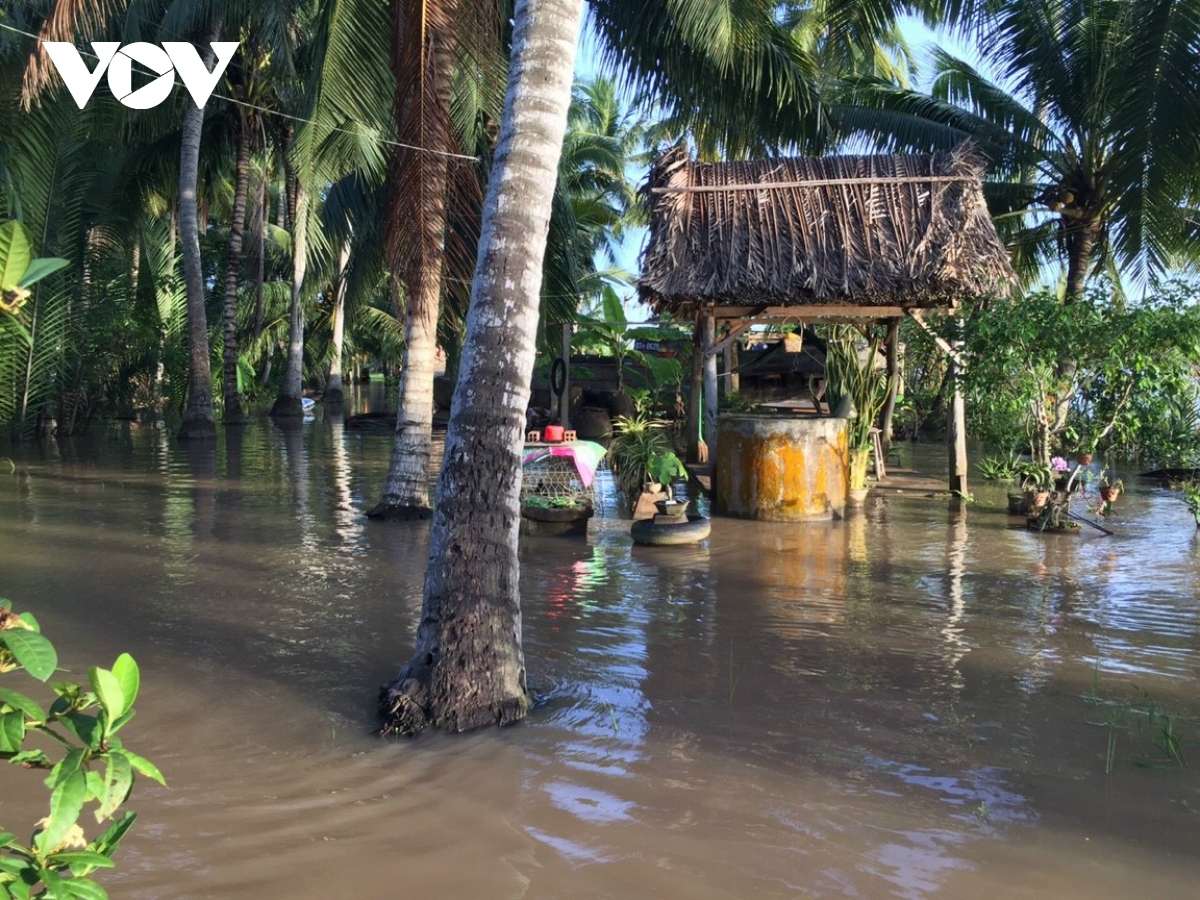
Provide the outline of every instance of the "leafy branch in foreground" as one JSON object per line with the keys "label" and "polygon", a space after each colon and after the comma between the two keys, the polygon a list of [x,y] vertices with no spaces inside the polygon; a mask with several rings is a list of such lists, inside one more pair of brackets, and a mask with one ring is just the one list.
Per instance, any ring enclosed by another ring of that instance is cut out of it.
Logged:
{"label": "leafy branch in foreground", "polygon": [[[47,709],[31,697],[0,686],[0,758],[23,768],[49,770],[45,785],[50,792],[49,813],[35,825],[29,843],[19,843],[15,834],[0,829],[0,900],[106,900],[106,891],[89,876],[99,868],[113,868],[112,856],[137,816],[131,811],[118,818],[114,817],[131,793],[136,773],[166,785],[157,767],[125,747],[117,734],[132,718],[140,681],[139,667],[129,654],[121,653],[111,669],[91,667],[87,686],[69,681],[48,681],[57,669],[57,653],[31,613],[14,614],[9,600],[0,599],[0,675],[21,671],[52,688],[57,697]],[[90,841],[80,821],[89,802],[97,824],[112,821],[102,833]],[[57,745],[65,754],[55,761],[44,749],[25,749],[26,740],[36,735]]]}

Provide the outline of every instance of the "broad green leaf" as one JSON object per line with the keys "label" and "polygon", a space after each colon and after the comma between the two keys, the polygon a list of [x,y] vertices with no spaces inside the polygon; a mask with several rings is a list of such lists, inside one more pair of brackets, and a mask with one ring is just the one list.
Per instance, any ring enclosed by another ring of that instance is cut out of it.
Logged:
{"label": "broad green leaf", "polygon": [[25,611],[19,614],[19,617],[28,630],[40,633],[42,630],[39,622],[32,612]]}
{"label": "broad green leaf", "polygon": [[134,770],[143,775],[150,778],[162,785],[166,787],[166,782],[163,776],[156,766],[149,761],[138,755],[126,749],[114,751],[114,755],[119,754],[127,757]]}
{"label": "broad green leaf", "polygon": [[0,714],[0,753],[10,754],[19,752],[25,737],[25,716],[19,710]]}
{"label": "broad green leaf", "polygon": [[40,750],[23,751],[14,755],[8,760],[10,764],[41,767],[45,767],[49,765],[49,758],[44,751]]}
{"label": "broad green leaf", "polygon": [[69,260],[51,257],[33,259],[21,279],[19,286],[26,288],[45,277],[69,265]]}
{"label": "broad green leaf", "polygon": [[47,853],[61,842],[76,823],[82,810],[87,794],[86,779],[83,772],[76,770],[56,785],[51,793],[49,821],[44,831],[37,836],[36,842],[41,853]]}
{"label": "broad green leaf", "polygon": [[117,718],[124,712],[126,707],[124,694],[117,678],[110,670],[92,666],[89,670],[89,680],[103,709],[107,712],[110,720]]}
{"label": "broad green leaf", "polygon": [[52,854],[47,861],[55,865],[68,865],[74,873],[78,868],[89,866],[93,868],[115,868],[115,863],[108,857],[94,851],[85,850],[81,851],[65,851]]}
{"label": "broad green leaf", "polygon": [[98,801],[102,801],[105,795],[106,787],[105,777],[100,772],[93,769],[88,769],[85,774],[87,779],[88,797],[89,800],[94,799]]}
{"label": "broad green leaf", "polygon": [[116,715],[119,717],[129,710],[135,702],[140,687],[140,674],[138,665],[131,655],[127,653],[122,653],[113,664],[112,672],[120,685],[125,702],[125,707]]}
{"label": "broad green leaf", "polygon": [[36,722],[44,722],[47,717],[45,712],[36,702],[24,695],[4,688],[0,688],[0,703],[5,703],[22,712],[27,718]]}
{"label": "broad green leaf", "polygon": [[61,887],[65,880],[62,876],[49,869],[43,868],[38,871],[38,875],[49,891],[51,896],[58,900],[65,895],[61,892]]}
{"label": "broad green leaf", "polygon": [[99,809],[95,813],[98,822],[113,815],[129,794],[133,781],[133,774],[130,761],[123,752],[114,752],[109,757],[105,780],[105,786]]}
{"label": "broad green leaf", "polygon": [[0,832],[0,848],[6,847],[14,841],[16,836],[14,834],[7,832]]}
{"label": "broad green leaf", "polygon": [[108,896],[104,889],[97,883],[89,879],[83,878],[75,878],[71,879],[63,879],[60,883],[57,895],[67,900],[67,898],[77,898],[77,900],[108,900]]}
{"label": "broad green leaf", "polygon": [[112,736],[135,716],[136,710],[131,708],[112,723],[109,730],[110,736],[110,744],[119,745],[112,743],[118,740]]}
{"label": "broad green leaf", "polygon": [[0,288],[10,288],[19,284],[33,258],[32,247],[28,232],[23,224],[14,220],[9,220],[0,225]]}
{"label": "broad green leaf", "polygon": [[0,632],[0,639],[4,642],[15,659],[33,677],[44,682],[52,675],[57,666],[57,655],[51,642],[37,632],[16,628]]}
{"label": "broad green leaf", "polygon": [[84,760],[84,753],[82,749],[77,748],[72,750],[52,769],[49,786],[55,788],[67,778],[80,771]]}
{"label": "broad green leaf", "polygon": [[112,825],[89,845],[89,849],[109,857],[114,854],[124,836],[136,820],[138,815],[134,812],[127,812],[122,819],[114,821]]}
{"label": "broad green leaf", "polygon": [[95,749],[99,746],[101,734],[96,717],[80,713],[70,713],[59,720],[60,724],[90,748]]}
{"label": "broad green leaf", "polygon": [[30,864],[25,860],[14,856],[0,856],[0,873],[19,876]]}
{"label": "broad green leaf", "polygon": [[31,896],[29,885],[22,881],[16,881],[8,886],[12,900],[28,900]]}

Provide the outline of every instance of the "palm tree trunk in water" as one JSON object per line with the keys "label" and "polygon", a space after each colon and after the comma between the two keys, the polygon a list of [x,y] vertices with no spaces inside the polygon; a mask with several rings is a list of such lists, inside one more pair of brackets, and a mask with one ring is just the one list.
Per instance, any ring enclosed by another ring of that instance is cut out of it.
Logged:
{"label": "palm tree trunk in water", "polygon": [[293,230],[293,282],[292,287],[287,365],[280,394],[271,411],[271,416],[290,417],[303,417],[303,406],[301,400],[304,340],[304,321],[302,297],[303,283],[306,271],[306,233],[308,196],[304,185],[297,182],[295,188],[295,212],[292,220]]}
{"label": "palm tree trunk in water", "polygon": [[[434,403],[433,386],[447,216],[448,158],[440,153],[401,153],[396,160],[397,181],[408,178],[392,192],[393,202],[415,205],[415,209],[389,210],[390,243],[401,254],[408,299],[405,345],[393,449],[382,499],[368,514],[371,518],[427,518],[430,514],[428,475]],[[449,112],[454,60],[448,43],[454,15],[455,0],[442,0],[437,28],[425,26],[426,17],[412,16],[409,25],[421,24],[405,33],[405,39],[427,40],[429,62],[418,98],[400,115],[421,118],[416,133],[422,147],[449,152]],[[395,229],[406,229],[405,235],[395,235]],[[406,230],[415,224],[417,235]]]}
{"label": "palm tree trunk in water", "polygon": [[[188,399],[179,435],[180,439],[211,439],[216,437],[212,399],[212,390],[204,290],[200,249],[197,201],[198,179],[198,165],[204,110],[189,98],[185,103],[181,126],[180,194],[180,232],[186,296],[190,361]],[[210,48],[201,51],[205,67],[211,67],[213,55],[210,45],[206,40],[200,46]]]}
{"label": "palm tree trunk in water", "polygon": [[523,719],[529,706],[521,638],[518,545],[521,454],[534,357],[543,260],[559,155],[565,129],[582,0],[518,0],[514,15],[512,62],[500,135],[486,201],[463,354],[451,414],[430,539],[430,561],[425,580],[423,609],[413,658],[381,692],[380,704],[386,732],[414,733],[429,725],[456,732]]}
{"label": "palm tree trunk in water", "polygon": [[333,306],[331,320],[332,344],[329,376],[323,398],[326,403],[341,403],[344,399],[342,361],[344,341],[345,308],[346,292],[346,277],[351,249],[350,241],[345,241],[341,249],[333,292]]}
{"label": "palm tree trunk in water", "polygon": [[224,425],[243,424],[245,420],[238,389],[238,354],[236,330],[238,288],[249,183],[250,128],[245,113],[239,108],[235,187],[224,292],[224,356],[223,363]]}

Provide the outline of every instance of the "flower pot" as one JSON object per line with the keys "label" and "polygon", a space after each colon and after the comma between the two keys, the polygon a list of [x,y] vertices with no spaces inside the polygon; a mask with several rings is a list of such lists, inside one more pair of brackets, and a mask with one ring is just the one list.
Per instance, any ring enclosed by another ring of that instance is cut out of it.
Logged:
{"label": "flower pot", "polygon": [[660,500],[655,503],[656,508],[660,514],[670,516],[682,516],[685,514],[690,501]]}
{"label": "flower pot", "polygon": [[1119,496],[1121,492],[1121,489],[1117,487],[1099,487],[1099,493],[1101,498],[1105,503],[1110,503],[1116,500]]}
{"label": "flower pot", "polygon": [[542,433],[543,440],[548,443],[558,443],[563,441],[564,433],[564,426],[552,424],[544,426]]}
{"label": "flower pot", "polygon": [[1031,515],[1035,514],[1044,509],[1049,502],[1051,492],[1047,490],[1035,489],[1024,491],[1024,496],[1026,512]]}
{"label": "flower pot", "polygon": [[864,504],[870,489],[865,487],[850,488],[848,492],[847,499],[848,505],[852,507],[860,507]]}

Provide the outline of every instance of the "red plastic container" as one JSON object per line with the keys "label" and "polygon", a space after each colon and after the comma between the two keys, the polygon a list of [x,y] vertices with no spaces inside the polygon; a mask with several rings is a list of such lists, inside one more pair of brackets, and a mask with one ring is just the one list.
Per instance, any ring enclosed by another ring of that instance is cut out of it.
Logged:
{"label": "red plastic container", "polygon": [[543,429],[543,440],[548,443],[553,443],[562,442],[564,437],[564,428],[562,425],[552,424],[546,425]]}

